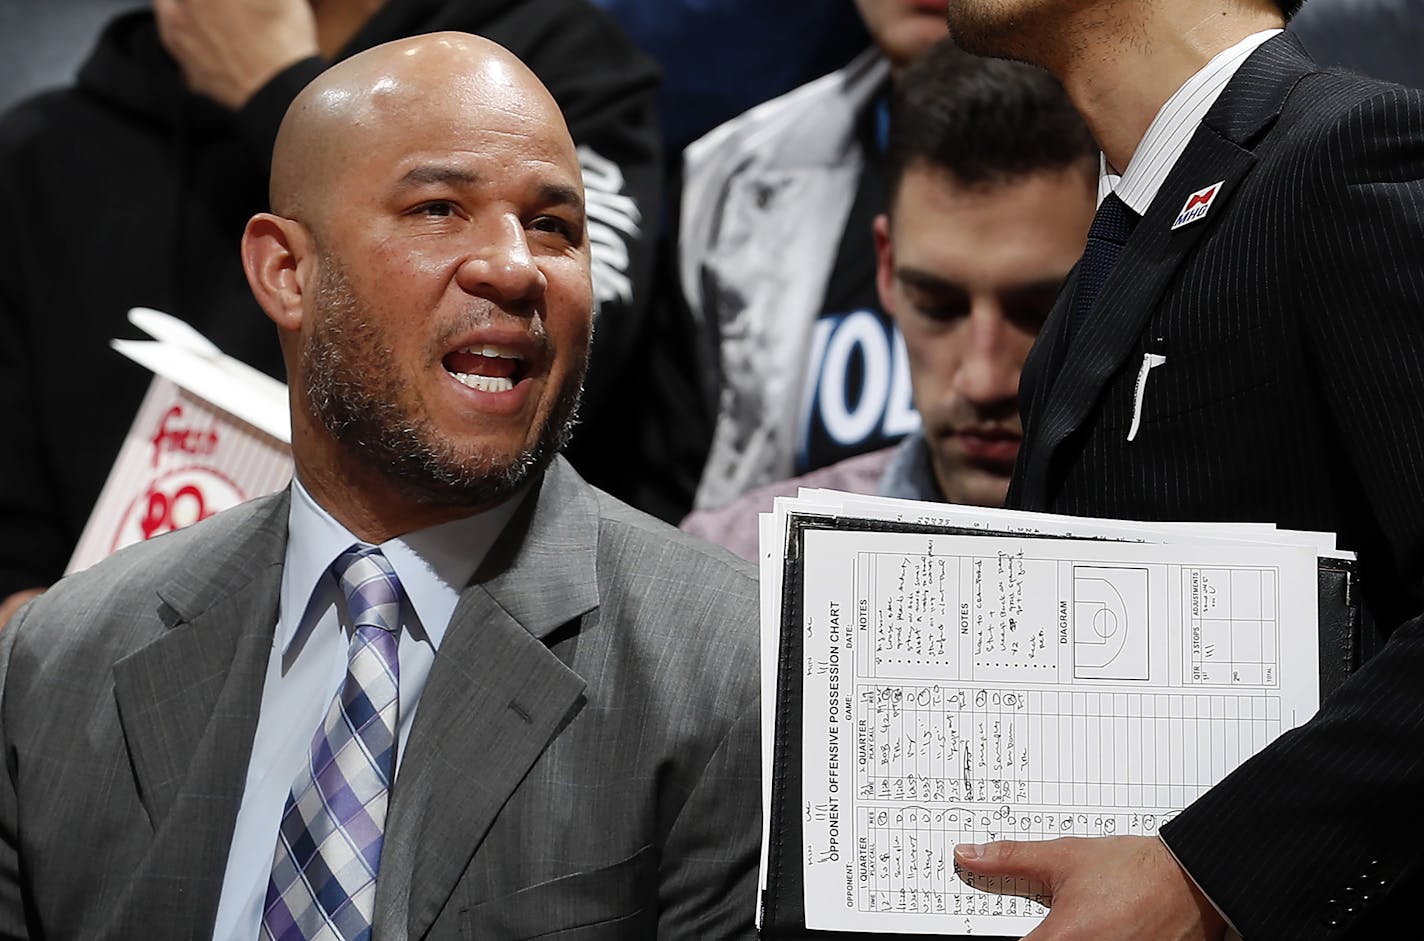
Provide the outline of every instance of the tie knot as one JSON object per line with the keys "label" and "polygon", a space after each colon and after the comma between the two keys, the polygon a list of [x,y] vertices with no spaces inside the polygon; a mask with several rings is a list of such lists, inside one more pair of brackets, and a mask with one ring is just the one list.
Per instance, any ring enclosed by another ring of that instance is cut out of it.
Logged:
{"label": "tie knot", "polygon": [[1090,228],[1089,237],[1108,240],[1120,246],[1124,244],[1130,236],[1139,218],[1137,214],[1115,193],[1109,193],[1099,206]]}
{"label": "tie knot", "polygon": [[378,547],[358,545],[341,554],[333,565],[333,571],[338,576],[355,627],[374,627],[389,632],[398,630],[402,588],[394,571]]}

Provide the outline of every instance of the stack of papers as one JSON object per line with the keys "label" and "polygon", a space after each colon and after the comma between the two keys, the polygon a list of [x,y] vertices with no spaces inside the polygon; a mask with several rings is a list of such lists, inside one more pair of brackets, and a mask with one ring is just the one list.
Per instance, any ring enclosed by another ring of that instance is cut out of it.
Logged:
{"label": "stack of papers", "polygon": [[[1152,835],[1178,811],[1279,735],[1309,719],[1319,705],[1318,560],[1347,558],[1329,534],[1290,532],[1259,524],[1163,524],[1062,517],[804,490],[761,517],[761,584],[764,819],[770,828],[778,761],[799,760],[800,794],[775,794],[779,811],[799,821],[800,846],[780,846],[769,865],[774,874],[799,860],[804,880],[805,928],[833,931],[1023,936],[1046,912],[1031,885],[973,887],[957,877],[951,852],[957,843],[1120,834]],[[777,730],[794,710],[800,747],[788,750]],[[763,889],[768,887],[770,831],[763,838]]]}

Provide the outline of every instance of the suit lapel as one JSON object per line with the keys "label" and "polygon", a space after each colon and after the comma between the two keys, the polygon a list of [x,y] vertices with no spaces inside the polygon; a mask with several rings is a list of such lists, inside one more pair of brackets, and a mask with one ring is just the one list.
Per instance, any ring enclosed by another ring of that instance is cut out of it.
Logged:
{"label": "suit lapel", "polygon": [[115,698],[139,796],[155,833],[114,921],[119,936],[157,924],[212,925],[256,725],[273,629],[284,555],[288,501],[285,495],[258,503],[245,536],[235,541],[211,543],[159,590],[160,614],[168,629],[158,638],[114,666]]}
{"label": "suit lapel", "polygon": [[[1026,506],[1042,510],[1051,504],[1050,484],[1058,451],[1093,411],[1105,387],[1136,350],[1151,315],[1175,275],[1203,234],[1225,214],[1226,204],[1255,160],[1253,156],[1204,126],[1198,130],[1129,241],[1090,314],[1059,356],[1059,364],[1039,402],[1042,411],[1034,415],[1029,449],[1032,460],[1028,466],[1023,495]],[[1219,181],[1223,184],[1211,208],[1216,215],[1172,231],[1171,226],[1188,194]]]}
{"label": "suit lapel", "polygon": [[1044,414],[1044,404],[1061,364],[1066,345],[1066,335],[1072,299],[1077,287],[1080,265],[1075,265],[1069,274],[1025,362],[1020,379],[1018,401],[1023,423],[1024,436],[1006,499],[1006,506],[1024,509],[1040,509],[1040,504],[1030,502],[1029,472],[1037,469],[1032,448],[1036,440],[1035,420]]}
{"label": "suit lapel", "polygon": [[[1067,348],[1059,335],[1040,355],[1033,380],[1025,452],[1016,475],[1012,506],[1047,510],[1053,502],[1057,465],[1066,444],[1093,412],[1107,384],[1133,358],[1154,311],[1202,237],[1224,221],[1230,210],[1230,201],[1256,161],[1252,149],[1277,118],[1292,87],[1314,67],[1293,36],[1284,33],[1267,42],[1248,58],[1207,114],[1139,224],[1085,322]],[[1191,194],[1221,183],[1207,216],[1173,230],[1173,225]],[[1071,280],[1046,326],[1063,325],[1076,279]]]}
{"label": "suit lapel", "polygon": [[461,597],[427,683],[392,796],[378,886],[375,933],[379,937],[422,938],[444,906],[494,819],[537,759],[580,708],[585,682],[550,651],[544,638],[598,606],[596,563],[598,516],[594,495],[559,459],[531,493]]}

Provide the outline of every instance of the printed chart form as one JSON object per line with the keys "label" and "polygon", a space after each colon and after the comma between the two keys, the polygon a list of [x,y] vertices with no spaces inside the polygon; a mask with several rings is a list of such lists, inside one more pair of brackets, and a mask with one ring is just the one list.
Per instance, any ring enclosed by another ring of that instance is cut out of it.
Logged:
{"label": "printed chart form", "polygon": [[1294,547],[1172,546],[1058,540],[810,530],[805,535],[803,559],[803,820],[807,926],[814,929],[1022,936],[1045,912],[1031,885],[1013,885],[1006,896],[965,884],[955,872],[951,850],[960,842],[1155,833],[1160,825],[1274,738],[1308,718],[1318,703],[1316,556]]}
{"label": "printed chart form", "polygon": [[1277,664],[1279,626],[1276,614],[1278,602],[1276,571],[1268,569],[1238,569],[1208,568],[1184,568],[1182,572],[1183,590],[1190,598],[1190,681],[1197,685],[1272,685]]}

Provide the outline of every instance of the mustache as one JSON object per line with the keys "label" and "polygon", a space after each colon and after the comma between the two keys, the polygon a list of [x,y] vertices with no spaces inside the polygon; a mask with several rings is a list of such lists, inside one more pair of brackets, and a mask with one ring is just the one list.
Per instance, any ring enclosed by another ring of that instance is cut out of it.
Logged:
{"label": "mustache", "polygon": [[543,318],[538,312],[526,315],[516,315],[503,312],[493,305],[481,304],[473,306],[462,312],[456,319],[442,327],[433,337],[430,347],[436,356],[445,352],[456,338],[474,331],[501,323],[515,322],[527,324],[527,332],[535,344],[540,355],[546,355],[550,352],[551,344]]}

